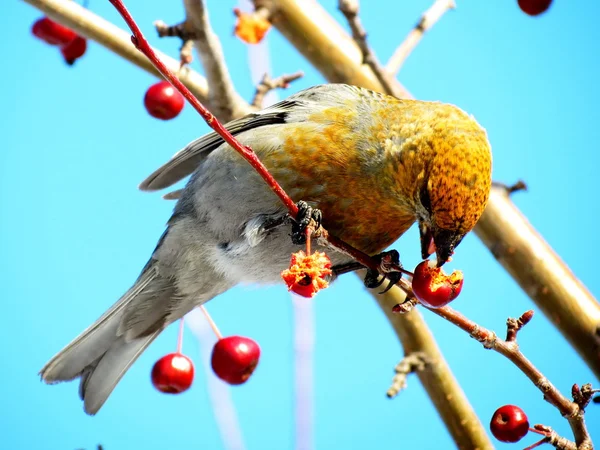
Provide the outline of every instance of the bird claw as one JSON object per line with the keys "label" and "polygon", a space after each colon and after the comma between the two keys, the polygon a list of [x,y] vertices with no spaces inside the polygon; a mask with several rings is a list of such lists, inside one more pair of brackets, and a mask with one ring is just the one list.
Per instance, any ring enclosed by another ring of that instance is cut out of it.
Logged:
{"label": "bird claw", "polygon": [[297,203],[298,213],[295,220],[292,221],[292,233],[291,235],[292,243],[296,245],[302,245],[306,243],[306,229],[310,224],[314,220],[316,229],[320,228],[322,221],[322,212],[318,209],[313,209],[306,201],[300,201]]}
{"label": "bird claw", "polygon": [[[394,250],[389,251],[383,252],[373,257],[379,260],[379,270],[368,269],[364,280],[364,284],[367,288],[372,289],[376,288],[382,285],[386,278],[390,281],[389,282],[385,289],[381,292],[379,294],[387,293],[391,288],[399,282],[402,276],[402,272],[395,270],[396,267],[402,268],[398,251]],[[379,279],[380,274],[385,275]]]}

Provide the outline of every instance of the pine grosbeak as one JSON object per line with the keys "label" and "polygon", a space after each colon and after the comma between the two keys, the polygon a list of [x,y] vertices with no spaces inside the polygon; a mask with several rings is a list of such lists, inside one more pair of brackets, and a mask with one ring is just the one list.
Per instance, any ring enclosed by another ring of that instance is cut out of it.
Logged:
{"label": "pine grosbeak", "polygon": [[[351,86],[331,84],[309,88],[269,108],[233,121],[226,126],[242,143],[250,146],[293,199],[305,201],[323,212],[323,225],[329,232],[370,255],[376,255],[400,237],[415,221],[419,224],[423,259],[435,251],[439,266],[446,262],[466,233],[473,228],[485,208],[491,185],[491,151],[485,132],[474,119],[455,106],[434,102],[403,100]],[[214,132],[189,144],[141,184],[143,190],[164,189],[192,173],[153,254],[135,283],[101,318],[54,357],[41,371],[41,377],[49,383],[80,378],[80,391],[86,413],[96,414],[126,370],[167,325],[236,284],[280,282],[280,272],[289,265],[290,254],[299,249],[291,240],[285,220],[287,211],[257,173]],[[334,265],[345,265],[350,259],[344,254],[328,252]]]}

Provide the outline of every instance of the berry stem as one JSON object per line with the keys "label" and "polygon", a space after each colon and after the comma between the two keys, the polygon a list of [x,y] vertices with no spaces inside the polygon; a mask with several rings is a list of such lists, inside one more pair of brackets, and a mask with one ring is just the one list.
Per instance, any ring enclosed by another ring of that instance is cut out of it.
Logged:
{"label": "berry stem", "polygon": [[531,432],[539,434],[543,436],[548,437],[548,433],[537,429],[533,427],[530,427],[529,430]]}
{"label": "berry stem", "polygon": [[305,231],[306,237],[306,254],[307,256],[311,254],[311,238],[313,230],[311,226],[307,226]]}
{"label": "berry stem", "polygon": [[201,309],[205,316],[210,326],[217,338],[217,340],[221,340],[222,339],[222,335],[219,330],[216,324],[204,306],[205,305],[202,305],[198,307]]}
{"label": "berry stem", "polygon": [[[522,450],[531,450],[542,445],[543,444],[547,443],[547,439],[545,438],[544,438],[539,441],[529,446]],[[529,430],[533,431],[532,429]]]}
{"label": "berry stem", "polygon": [[177,344],[177,353],[181,354],[182,352],[183,337],[184,329],[184,320],[182,317],[180,320],[178,335]]}

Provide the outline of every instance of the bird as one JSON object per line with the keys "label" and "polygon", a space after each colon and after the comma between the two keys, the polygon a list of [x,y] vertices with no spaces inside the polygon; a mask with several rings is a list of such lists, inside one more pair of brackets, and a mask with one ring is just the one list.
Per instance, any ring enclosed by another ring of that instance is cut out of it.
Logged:
{"label": "bird", "polygon": [[[486,130],[470,115],[454,105],[439,102],[405,100],[346,84],[325,84],[307,88],[274,105],[229,122],[224,126],[243,144],[251,148],[294,201],[301,201],[322,213],[322,225],[332,234],[369,255],[379,255],[415,223],[419,226],[421,256],[425,259],[434,253],[439,267],[449,260],[464,236],[475,226],[488,201],[491,185],[492,153]],[[269,284],[281,282],[280,272],[289,265],[290,255],[299,249],[290,237],[290,217],[286,208],[252,167],[214,131],[188,144],[140,184],[141,191],[162,190],[189,176],[164,231],[142,272],[129,290],[94,323],[58,353],[40,370],[41,379],[48,384],[79,379],[79,392],[86,414],[96,415],[128,368],[165,328],[195,308],[239,284]],[[327,251],[335,269],[352,263],[350,256],[314,245],[314,250]]]}

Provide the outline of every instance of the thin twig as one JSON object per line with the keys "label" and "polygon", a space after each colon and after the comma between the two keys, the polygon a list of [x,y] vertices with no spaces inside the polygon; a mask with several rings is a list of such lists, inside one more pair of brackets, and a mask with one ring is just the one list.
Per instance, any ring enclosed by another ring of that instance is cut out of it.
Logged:
{"label": "thin twig", "polygon": [[[472,337],[481,343],[485,348],[494,350],[507,358],[524,373],[543,394],[544,399],[557,408],[562,416],[566,418],[570,425],[577,445],[577,450],[589,450],[593,448],[590,436],[584,423],[584,409],[578,402],[567,399],[535,366],[519,349],[516,339],[516,334],[531,318],[533,312],[527,311],[518,320],[512,319],[507,320],[507,336],[512,340],[502,340],[493,332],[479,325],[448,306],[436,309],[430,309],[431,311],[467,332]],[[403,281],[403,289],[410,290],[407,282]],[[590,399],[592,394],[588,393]]]}
{"label": "thin twig", "polygon": [[406,37],[396,50],[386,65],[386,70],[391,76],[395,76],[399,71],[407,58],[418,44],[424,35],[447,11],[456,7],[454,0],[435,0],[433,4],[421,17],[419,21]]}
{"label": "thin twig", "polygon": [[387,396],[391,398],[395,397],[399,392],[407,387],[407,379],[409,374],[422,371],[431,366],[432,362],[429,356],[424,352],[412,352],[414,353],[407,354],[398,364],[395,368],[396,375],[393,377],[392,384],[387,392]]}
{"label": "thin twig", "polygon": [[290,83],[304,76],[303,72],[298,72],[288,75],[282,75],[274,79],[271,79],[268,74],[265,74],[259,84],[257,85],[255,94],[251,104],[254,107],[258,109],[262,108],[263,101],[267,93],[278,88],[287,89]]}
{"label": "thin twig", "polygon": [[540,445],[545,444],[549,444],[557,449],[562,450],[581,450],[586,447],[579,447],[573,442],[561,436],[555,431],[550,427],[540,424],[535,424],[531,430],[536,432],[545,436],[543,439],[528,447],[524,450],[536,448]]}
{"label": "thin twig", "polygon": [[381,65],[373,51],[367,43],[367,34],[358,15],[359,9],[359,4],[358,0],[339,0],[338,4],[338,8],[347,20],[351,30],[353,38],[360,49],[363,57],[363,63],[369,66],[381,84],[385,93],[392,95],[396,95],[395,89],[385,68]]}
{"label": "thin twig", "polygon": [[159,37],[178,37],[182,42],[180,49],[180,63],[182,67],[189,64],[193,61],[192,50],[194,46],[193,39],[196,37],[194,32],[187,27],[185,22],[170,26],[161,20],[156,20],[154,25]]}
{"label": "thin twig", "polygon": [[594,373],[600,380],[600,337],[597,333],[600,328],[600,305],[591,293],[537,232],[510,199],[510,195],[516,190],[512,187],[505,187],[496,183],[492,188],[488,204],[474,231],[501,264],[576,349]]}
{"label": "thin twig", "polygon": [[226,122],[251,112],[250,106],[236,91],[226,64],[219,38],[214,32],[210,24],[208,12],[204,0],[183,0],[186,12],[186,23],[187,27],[194,37],[194,43],[205,71],[209,87],[209,93],[208,106],[218,119]]}
{"label": "thin twig", "polygon": [[[267,8],[270,12],[269,20],[294,47],[315,66],[330,83],[345,83],[362,87],[376,91],[385,92],[383,87],[371,69],[363,63],[363,55],[356,43],[352,38],[330,14],[317,1],[279,0],[253,0],[256,9]],[[393,80],[395,95],[400,98],[411,98],[410,94],[397,80]]]}

